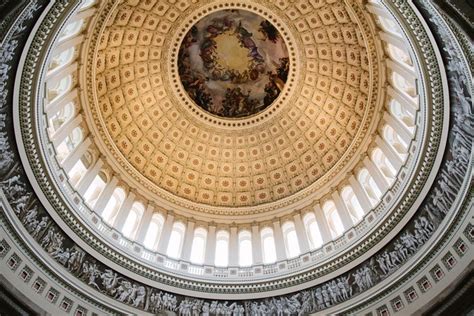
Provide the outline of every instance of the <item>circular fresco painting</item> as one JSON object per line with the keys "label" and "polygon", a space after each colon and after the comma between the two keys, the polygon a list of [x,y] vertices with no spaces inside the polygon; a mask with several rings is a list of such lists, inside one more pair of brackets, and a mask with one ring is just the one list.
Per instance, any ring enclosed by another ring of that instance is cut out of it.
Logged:
{"label": "circular fresco painting", "polygon": [[188,94],[195,103],[207,112],[221,117],[232,118],[240,118],[249,116],[260,112],[269,106],[279,95],[287,80],[289,69],[288,50],[278,30],[269,22],[258,15],[248,11],[240,10],[223,10],[211,14],[203,18],[191,28],[184,38],[179,51],[178,65],[181,82]]}

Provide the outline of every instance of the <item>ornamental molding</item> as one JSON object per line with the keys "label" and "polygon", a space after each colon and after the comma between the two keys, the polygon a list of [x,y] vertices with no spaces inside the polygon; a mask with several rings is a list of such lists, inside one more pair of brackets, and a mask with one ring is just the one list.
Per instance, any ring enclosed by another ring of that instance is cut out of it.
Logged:
{"label": "ornamental molding", "polygon": [[[94,84],[97,73],[97,59],[100,38],[106,28],[106,23],[117,10],[118,2],[108,0],[90,29],[91,36],[86,44],[87,57],[88,61],[82,71],[81,81],[84,86],[84,110],[89,129],[99,136],[94,138],[96,144],[102,153],[106,153],[104,159],[117,174],[126,179],[128,184],[141,195],[151,201],[157,201],[157,208],[171,209],[182,214],[197,217],[207,214],[223,218],[227,216],[251,216],[257,220],[263,216],[270,217],[283,211],[289,212],[311,206],[328,191],[323,188],[337,186],[348,172],[359,162],[359,154],[369,146],[370,138],[363,137],[374,132],[380,119],[379,111],[383,105],[381,57],[376,48],[375,29],[370,20],[364,13],[359,3],[345,1],[345,5],[361,29],[367,46],[367,55],[370,67],[370,90],[368,94],[369,105],[364,109],[363,119],[354,140],[335,165],[331,167],[329,172],[308,187],[300,190],[293,196],[285,197],[275,202],[266,202],[256,206],[244,206],[232,207],[192,202],[175,194],[171,194],[142,175],[122,154],[108,131],[99,107],[101,99]],[[195,14],[189,15],[189,6],[184,12],[185,18],[170,30],[171,39],[163,42],[162,55],[172,56],[177,54],[173,49],[178,45],[192,22],[200,16],[225,8],[245,8],[262,14],[284,29],[285,41],[291,54],[297,50],[303,52],[308,49],[300,37],[301,32],[285,14],[284,8],[289,4],[281,3],[282,9],[270,1],[250,5],[245,1],[236,1],[233,6],[226,2],[210,1]],[[240,121],[230,121],[231,126],[225,128],[222,124],[229,121],[212,117],[211,121],[203,119],[204,115],[198,111],[189,113],[189,108],[181,109],[183,103],[188,104],[190,108],[195,108],[187,99],[179,83],[172,84],[180,80],[170,75],[163,78],[163,88],[169,97],[168,104],[178,104],[178,112],[189,121],[204,121],[196,124],[197,128],[201,128],[207,133],[220,133],[231,135],[237,135],[251,131],[257,134],[261,126],[265,127],[264,131],[271,135],[269,123],[262,119],[259,123],[253,118],[247,122],[256,126],[236,126]],[[295,88],[285,92],[290,100],[279,111],[279,118],[291,120],[290,109],[292,104],[308,103],[303,88],[308,87],[302,79],[299,84],[294,83]],[[297,75],[304,77],[305,70],[296,70],[296,68],[306,69],[307,60],[300,54],[293,57],[289,81]],[[170,69],[169,74],[175,73],[174,65],[162,62],[161,69]],[[209,124],[214,120],[217,127],[213,128]],[[277,105],[273,105],[268,108],[270,112]],[[182,95],[183,100],[177,99],[176,95]]]}
{"label": "ornamental molding", "polygon": [[[16,200],[11,198],[19,197],[18,196],[18,192],[15,192],[15,181],[22,181],[26,180],[24,175],[22,171],[20,170],[20,166],[16,165],[18,166],[9,170],[5,177],[5,169],[6,168],[2,169],[2,181],[6,186],[8,183],[8,195],[10,195],[9,202],[9,203],[14,205],[13,212],[18,212],[20,216],[20,220],[16,220],[15,227],[19,227],[17,226],[21,224],[19,223],[25,221],[24,225],[27,225],[27,229],[31,231],[31,228],[26,224],[31,224],[25,219],[27,216],[27,214],[32,214],[31,211],[35,208],[27,209],[18,209],[18,205]],[[467,175],[467,179],[463,180],[461,184],[457,183],[456,186],[457,184],[458,191],[460,195],[457,199],[458,202],[463,200],[462,199],[467,189],[468,190],[469,190],[467,186],[469,182],[470,172],[472,169],[472,146],[471,147],[468,146],[466,147],[457,148],[465,151],[457,152],[456,155],[457,159],[461,159],[463,163],[465,160],[466,166],[466,167],[464,171],[463,175]],[[459,182],[459,178],[457,181],[454,175],[451,179],[446,178],[446,174],[443,174],[443,170],[447,170],[443,168],[439,175],[444,175],[444,177],[441,177],[436,180],[439,180],[435,186],[438,190],[441,187],[438,185],[443,183],[446,185],[456,185],[450,182],[455,181]],[[427,205],[425,204],[423,209],[420,208],[420,212],[426,217],[426,214],[431,214],[428,212],[438,211],[439,213],[440,209],[433,208],[433,205],[429,203],[435,203],[431,199]],[[355,283],[351,283],[351,289],[353,285],[354,293],[350,294],[351,298],[354,294],[364,291],[363,287],[371,284],[365,284],[355,285]],[[453,131],[451,132],[451,136],[450,141],[454,139],[459,141],[459,129],[462,129],[461,130],[466,127],[456,125],[456,122],[454,122],[454,127],[457,128],[457,133]],[[359,269],[370,267],[371,270],[373,266],[371,262],[366,262],[360,265],[359,264]],[[437,218],[440,222],[444,216],[444,215],[440,213],[437,214],[439,215],[433,214],[429,215],[433,217],[429,217],[432,218]],[[379,276],[379,274],[383,273],[382,269],[379,267],[375,266],[374,270],[377,272],[373,272],[375,276]],[[416,22],[416,18],[411,16],[407,14],[406,19],[407,17],[407,21],[411,21],[414,23]],[[457,206],[454,201],[451,201],[451,204],[449,206],[449,210],[452,210],[457,208]],[[405,10],[410,12],[411,8],[403,6],[402,2],[401,8],[397,8],[398,10],[403,11]],[[462,109],[462,104],[452,104],[453,108],[459,109],[463,110]],[[16,188],[18,190],[22,189],[20,190],[26,189],[24,188],[29,186],[21,183],[25,182],[19,182],[20,189]],[[10,148],[8,148],[2,147],[2,155],[6,155],[5,153],[6,151],[10,151]],[[468,76],[462,79],[465,79],[465,81],[461,80],[458,82],[470,82],[470,77]],[[64,250],[62,246],[58,246],[60,247],[54,250],[61,249],[56,255],[59,253],[64,253]],[[386,280],[386,276],[382,277],[379,278],[377,282],[381,282]],[[151,291],[147,293],[154,293],[156,294],[153,289],[147,287],[146,290]],[[39,210],[43,215],[47,215],[46,211],[43,209]],[[416,231],[415,230],[412,225],[411,227],[407,227],[409,231]],[[334,304],[339,303],[336,298],[334,303],[330,302],[329,304],[330,306]],[[446,201],[442,203],[449,202],[448,200],[454,199],[449,197],[445,197]],[[316,293],[318,288],[322,290],[322,286],[313,289],[315,294]],[[436,222],[436,226],[433,222],[429,224],[434,225],[437,227],[441,227],[437,225],[441,224]],[[129,304],[133,306],[136,302],[135,298],[134,300]],[[249,307],[247,308],[254,308],[252,307],[255,302],[251,302]],[[425,54],[429,54],[434,52],[430,51],[426,51],[425,49]],[[312,307],[316,309],[314,310],[322,309],[321,306],[316,307]],[[416,216],[416,220],[421,221],[420,216]],[[430,236],[430,239],[433,233],[434,232],[428,233],[426,234]],[[81,248],[75,248],[75,252],[81,250]],[[437,88],[441,88],[439,86],[434,85],[433,89]],[[139,300],[139,303],[137,307],[140,307],[142,303]],[[421,24],[417,24],[417,28],[421,28]],[[421,42],[421,45],[425,46],[426,42]],[[350,258],[346,258],[345,262],[349,262]],[[4,111],[4,107],[0,107],[0,110]],[[331,283],[329,281],[325,284],[326,286]],[[445,222],[444,220],[441,225],[445,225],[446,220]],[[51,220],[50,222],[51,225],[55,225]],[[391,274],[395,272],[389,272],[388,275],[393,275]],[[448,158],[448,162],[452,162],[455,160],[449,160]],[[67,241],[69,244],[71,241],[69,238]],[[347,274],[344,275],[339,277],[345,277]],[[472,138],[470,141],[471,145],[472,145]],[[459,163],[458,165],[457,165],[459,169],[463,166],[459,167]],[[356,269],[354,267],[355,272],[358,273]],[[302,303],[300,303],[300,307],[302,305],[305,301]],[[468,88],[469,95],[470,97],[470,91]],[[17,177],[16,180],[11,180],[16,178],[13,177]],[[221,307],[225,304],[221,303]],[[23,103],[27,100],[22,100]],[[4,106],[6,106],[6,103],[3,103]],[[428,228],[424,227],[425,231]],[[409,226],[413,224],[413,222],[409,225],[407,226]],[[181,302],[185,301],[186,300],[181,300]],[[291,304],[287,304],[288,306],[292,305]],[[432,59],[431,62],[435,62]],[[436,76],[432,78],[436,79]],[[28,141],[28,138],[24,139]],[[29,217],[33,219],[33,216]],[[56,258],[57,261],[60,258]],[[404,265],[406,265],[406,262],[404,262]],[[228,306],[228,303],[224,305]],[[458,170],[456,169],[456,167],[454,171]],[[447,189],[445,187],[443,190]],[[280,298],[277,299],[280,301]],[[436,106],[436,102],[434,105]],[[32,193],[28,193],[26,194],[30,194]],[[326,303],[322,302],[325,304],[328,304]],[[400,6],[400,3],[396,3],[399,4]],[[429,196],[432,197],[432,195]],[[305,293],[308,294],[308,292]],[[267,302],[264,303],[267,304]],[[459,79],[461,78],[456,78]],[[463,113],[462,111],[460,112]],[[459,147],[459,142],[458,145]],[[41,174],[44,175],[46,174]],[[429,227],[431,226],[426,226]],[[407,259],[410,260],[412,259]],[[89,267],[90,269],[90,264]],[[294,302],[292,297],[293,302]],[[326,305],[325,308],[327,307]]]}
{"label": "ornamental molding", "polygon": [[[137,271],[144,276],[151,276],[162,283],[167,284],[171,284],[185,288],[190,288],[200,291],[206,289],[207,285],[197,281],[191,282],[178,277],[177,282],[169,280],[175,278],[150,269],[121,255],[117,256],[118,253],[101,242],[71,214],[63,213],[67,217],[63,218],[68,227],[76,229],[76,234],[82,236],[88,240],[87,244],[92,245],[98,252],[106,255],[114,262],[122,266],[127,270]],[[347,262],[351,261],[355,264],[355,259],[364,254],[366,250],[371,248],[375,251],[371,246],[379,241],[390,232],[390,231],[402,217],[403,212],[407,212],[408,208],[399,207],[390,216],[381,227],[382,229],[372,234],[355,249],[351,250],[330,262],[306,272],[291,276],[290,279],[292,284],[301,284],[310,280],[314,280],[334,271],[339,267],[346,266]],[[263,289],[268,290],[274,290],[285,287],[282,284],[275,287],[275,283],[273,282],[262,282],[256,283],[259,291]],[[422,189],[422,177],[418,177],[416,185],[411,188],[411,193],[415,192]],[[49,176],[49,172],[38,171],[36,179],[42,179],[46,180]],[[241,286],[233,284],[228,286],[228,291],[235,292],[242,290]],[[425,176],[429,176],[429,169],[428,165],[434,163],[433,158],[426,158],[428,163],[424,170]],[[36,149],[31,148],[27,152],[31,159],[35,155],[37,160],[38,158]],[[436,144],[432,150],[424,154],[428,157],[435,155],[437,146]],[[56,207],[60,207],[60,200],[51,197],[47,200],[57,202]],[[437,117],[435,112],[432,119],[441,124],[441,117]],[[27,119],[29,110],[25,110],[24,117],[22,113],[22,119]],[[434,135],[439,137],[439,127],[434,131]],[[61,211],[57,210],[58,213],[65,212],[66,208]],[[416,196],[412,195],[411,204]],[[405,207],[411,203],[409,202],[405,202]],[[439,78],[433,75],[432,80]],[[48,191],[53,188],[47,185]],[[442,107],[441,103],[433,103]],[[27,147],[35,145],[31,142]],[[219,290],[211,289],[212,293]]]}

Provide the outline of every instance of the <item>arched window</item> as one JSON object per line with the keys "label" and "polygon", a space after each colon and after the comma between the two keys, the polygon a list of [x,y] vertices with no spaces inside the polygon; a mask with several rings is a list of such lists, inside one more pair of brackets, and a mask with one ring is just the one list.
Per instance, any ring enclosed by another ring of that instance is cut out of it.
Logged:
{"label": "arched window", "polygon": [[182,248],[184,238],[185,230],[186,229],[184,224],[180,222],[177,222],[173,224],[173,225],[166,253],[169,257],[176,258],[176,260],[180,256]]}
{"label": "arched window", "polygon": [[67,75],[59,80],[56,85],[48,89],[48,100],[51,101],[58,98],[66,93],[70,90],[71,90],[73,83],[73,79],[72,75]]}
{"label": "arched window", "polygon": [[370,174],[367,169],[366,170],[365,168],[360,171],[358,175],[358,179],[363,188],[372,204],[374,206],[379,202],[382,195],[377,185]]}
{"label": "arched window", "polygon": [[82,11],[92,6],[96,3],[96,0],[84,0],[79,8],[80,11]]}
{"label": "arched window", "polygon": [[201,227],[196,229],[195,228],[190,257],[191,262],[199,264],[202,264],[204,261],[206,242],[207,238],[207,230]]}
{"label": "arched window", "polygon": [[248,266],[252,265],[253,260],[252,247],[252,237],[250,232],[245,230],[240,232],[238,236],[239,244],[239,265],[242,266]]}
{"label": "arched window", "polygon": [[384,154],[381,149],[377,148],[373,150],[372,155],[372,160],[377,167],[381,172],[387,180],[389,184],[392,184],[395,178],[396,174],[396,170]]}
{"label": "arched window", "polygon": [[74,60],[75,52],[75,47],[71,47],[63,51],[52,58],[50,63],[49,66],[49,71],[51,72],[55,70],[63,67],[69,64]]}
{"label": "arched window", "polygon": [[161,214],[157,213],[155,213],[152,217],[148,228],[145,237],[143,244],[146,248],[153,250],[156,250],[157,245],[163,228],[164,222],[164,218]]}
{"label": "arched window", "polygon": [[76,163],[71,169],[68,174],[69,179],[69,183],[74,187],[76,187],[79,183],[81,179],[85,176],[87,172],[87,168],[91,166],[93,162],[93,158],[91,154],[89,153],[85,153]]}
{"label": "arched window", "polygon": [[82,128],[80,127],[76,127],[71,133],[67,139],[66,137],[68,147],[70,152],[71,151],[73,150],[84,140]]}
{"label": "arched window", "polygon": [[291,258],[294,257],[298,256],[300,253],[300,249],[298,241],[297,235],[294,224],[293,222],[287,222],[282,225],[282,229],[284,241],[286,249],[287,257]]}
{"label": "arched window", "polygon": [[[348,186],[341,191],[341,197],[348,210],[350,215],[351,215],[353,222],[356,223],[364,216],[364,211],[361,206],[358,199],[353,190],[352,187]],[[364,210],[367,211],[369,210]]]}
{"label": "arched window", "polygon": [[83,141],[83,135],[82,128],[80,127],[76,127],[56,148],[55,147],[58,161],[63,162],[66,157]]}
{"label": "arched window", "polygon": [[321,234],[319,230],[319,227],[316,221],[315,214],[310,212],[303,217],[303,220],[310,245],[311,249],[315,249],[321,247],[323,244],[323,242]]}
{"label": "arched window", "polygon": [[404,159],[406,155],[408,146],[398,135],[391,126],[386,125],[383,130],[383,136],[384,140],[386,140],[389,145],[392,146],[402,159]]}
{"label": "arched window", "polygon": [[414,118],[405,108],[405,106],[403,106],[396,100],[392,99],[389,103],[389,109],[391,114],[403,124],[412,132],[413,132],[414,128]]}
{"label": "arched window", "polygon": [[391,80],[393,87],[403,93],[412,98],[416,97],[416,89],[412,82],[410,81],[405,77],[397,72],[393,71],[391,76]]}
{"label": "arched window", "polygon": [[229,249],[229,233],[226,231],[222,230],[216,233],[216,243],[215,264],[216,266],[225,267],[228,265]]}
{"label": "arched window", "polygon": [[394,34],[399,35],[401,35],[401,32],[398,24],[392,19],[387,18],[379,16],[378,15],[378,20],[379,24],[384,31]]}
{"label": "arched window", "polygon": [[69,154],[71,151],[68,146],[68,137],[63,141],[55,148],[57,157],[57,160],[61,162],[62,163]]}
{"label": "arched window", "polygon": [[84,23],[84,19],[80,19],[82,20],[75,21],[66,25],[59,36],[59,41],[63,41],[74,36],[80,32],[82,28]]}
{"label": "arched window", "polygon": [[84,200],[89,206],[89,207],[93,208],[100,194],[104,189],[106,185],[106,181],[103,179],[107,179],[106,178],[105,174],[101,173],[94,178],[94,179],[89,187],[86,191],[84,195]]}
{"label": "arched window", "polygon": [[122,232],[127,238],[134,239],[141,219],[143,215],[144,211],[144,207],[142,203],[138,202],[134,202],[125,222],[125,223],[122,229]]}
{"label": "arched window", "polygon": [[125,199],[125,191],[121,188],[117,187],[114,191],[112,195],[104,209],[102,213],[103,220],[110,224],[114,222],[112,221],[114,220],[117,213]]}
{"label": "arched window", "polygon": [[51,135],[67,122],[73,118],[75,113],[75,105],[73,102],[69,102],[58,111],[51,116],[49,120],[49,127],[50,135]]}
{"label": "arched window", "polygon": [[323,211],[326,218],[328,222],[329,227],[331,231],[333,238],[335,238],[339,236],[344,232],[344,228],[342,222],[338,213],[335,205],[333,201],[327,201],[323,206]]}
{"label": "arched window", "polygon": [[387,43],[387,48],[386,50],[388,54],[391,58],[393,60],[401,62],[410,67],[413,65],[410,57],[407,51],[403,50],[396,46],[389,43]]}
{"label": "arched window", "polygon": [[74,187],[78,184],[81,178],[86,174],[87,170],[87,168],[84,163],[80,158],[76,163],[71,169],[68,174],[70,184]]}
{"label": "arched window", "polygon": [[274,236],[272,228],[267,227],[263,229],[262,229],[260,234],[261,234],[262,245],[263,255],[263,262],[266,264],[275,262],[277,258],[276,257],[276,253]]}

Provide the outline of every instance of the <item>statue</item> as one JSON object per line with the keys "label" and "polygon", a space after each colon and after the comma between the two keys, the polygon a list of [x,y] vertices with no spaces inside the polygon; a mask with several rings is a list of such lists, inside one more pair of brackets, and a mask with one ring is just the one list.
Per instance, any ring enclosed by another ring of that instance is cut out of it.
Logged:
{"label": "statue", "polygon": [[116,273],[109,269],[105,269],[105,272],[99,277],[102,279],[102,283],[105,289],[105,292],[110,295],[114,295],[115,294],[117,285],[120,280],[123,280],[123,278],[118,276],[117,273]]}
{"label": "statue", "polygon": [[28,210],[25,216],[23,217],[22,222],[24,225],[28,225],[30,223],[36,218],[38,211],[37,212],[38,207],[35,205],[32,209]]}
{"label": "statue", "polygon": [[36,226],[31,234],[32,237],[36,239],[39,235],[42,230],[46,227],[49,221],[49,219],[47,216],[43,216],[41,220]]}
{"label": "statue", "polygon": [[133,301],[132,305],[135,307],[139,307],[145,304],[146,292],[146,290],[144,286],[139,286],[137,289],[135,298]]}

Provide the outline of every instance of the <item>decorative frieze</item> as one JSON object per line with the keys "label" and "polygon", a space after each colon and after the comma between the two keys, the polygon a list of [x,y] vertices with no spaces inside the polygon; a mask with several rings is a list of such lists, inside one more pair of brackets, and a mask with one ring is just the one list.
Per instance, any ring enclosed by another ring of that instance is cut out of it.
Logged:
{"label": "decorative frieze", "polygon": [[[451,216],[450,212],[457,209],[456,201],[463,188],[464,179],[469,173],[469,162],[472,157],[471,149],[473,137],[469,117],[471,106],[466,100],[471,100],[461,83],[467,84],[468,80],[464,80],[461,70],[448,67],[449,72],[456,80],[450,81],[454,88],[454,101],[451,108],[454,119],[449,134],[449,144],[442,167],[429,194],[415,216],[391,242],[372,257],[347,272],[343,273],[332,279],[300,292],[267,299],[230,302],[185,297],[164,291],[136,281],[132,278],[121,274],[100,262],[74,243],[50,217],[33,192],[21,165],[15,163],[18,158],[14,148],[12,131],[7,129],[5,125],[0,126],[1,143],[0,150],[1,159],[0,177],[2,193],[9,204],[11,210],[17,218],[12,223],[29,233],[32,239],[54,260],[90,288],[134,308],[156,313],[162,310],[174,311],[182,315],[189,315],[196,312],[204,315],[233,313],[233,315],[300,314],[320,311],[347,301],[363,293],[393,274],[431,240],[447,215]],[[14,254],[6,259],[7,265],[13,270],[17,269],[21,260],[18,255]],[[458,260],[449,252],[443,259],[445,267],[450,271]],[[52,303],[56,303],[59,298],[59,291],[51,287],[46,294],[46,298]],[[7,70],[1,74],[7,82],[9,69],[8,47],[0,56],[3,60]],[[412,287],[404,293],[408,303],[414,302],[418,297],[417,291]],[[0,113],[10,121],[5,110],[9,104],[5,101],[0,100]],[[44,286],[38,278],[32,285],[39,293]],[[255,289],[277,289],[274,285],[262,285],[256,284]],[[2,246],[6,254],[9,246],[2,243],[0,245],[0,255]],[[132,272],[142,274],[145,270],[137,268]],[[177,278],[170,283],[186,284]],[[471,239],[472,225],[471,230],[466,229],[467,236]],[[232,290],[232,286],[225,286],[223,291]],[[322,276],[324,274],[313,270],[314,275]],[[4,86],[1,95],[7,95]],[[420,286],[426,287],[426,282],[421,282]],[[97,242],[92,246],[100,246]]]}

